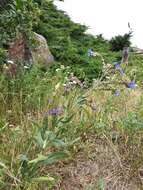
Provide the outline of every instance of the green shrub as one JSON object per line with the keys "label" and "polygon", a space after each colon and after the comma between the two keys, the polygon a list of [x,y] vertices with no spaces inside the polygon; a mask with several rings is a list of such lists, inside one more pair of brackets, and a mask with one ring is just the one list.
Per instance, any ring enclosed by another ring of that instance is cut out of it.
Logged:
{"label": "green shrub", "polygon": [[109,52],[109,43],[101,36],[103,35],[99,35],[95,37],[93,36],[94,35],[86,34],[86,32],[88,28],[84,25],[78,24],[79,23],[74,23],[65,12],[57,9],[57,8],[52,2],[42,1],[42,5],[39,0],[36,0],[39,4],[41,10],[41,14],[40,19],[38,24],[34,29],[36,32],[42,34],[47,40],[50,49],[55,58],[56,61],[62,62],[62,64],[71,66],[75,72],[80,78],[81,74],[81,69],[82,71],[88,79],[88,76],[91,80],[91,77],[96,78],[97,78],[101,72],[102,68],[102,61],[97,58],[89,58],[87,54],[87,49],[92,48],[96,51],[105,53]]}
{"label": "green shrub", "polygon": [[37,24],[37,20],[40,13],[40,11],[37,3],[33,2],[33,0],[24,1],[18,0],[13,1],[8,7],[8,9],[3,11],[1,15],[0,13],[0,32],[1,30],[0,37],[0,46],[7,45],[7,43],[17,36],[19,34],[21,34],[24,38],[29,40],[32,34],[32,30],[34,25]]}
{"label": "green shrub", "polygon": [[2,66],[6,58],[6,51],[2,48],[0,48],[0,69],[2,69]]}
{"label": "green shrub", "polygon": [[130,32],[125,34],[123,35],[124,36],[120,35],[114,37],[109,41],[111,48],[112,51],[118,51],[123,50],[124,47],[128,47],[132,44],[131,43],[130,39],[132,35],[132,32]]}

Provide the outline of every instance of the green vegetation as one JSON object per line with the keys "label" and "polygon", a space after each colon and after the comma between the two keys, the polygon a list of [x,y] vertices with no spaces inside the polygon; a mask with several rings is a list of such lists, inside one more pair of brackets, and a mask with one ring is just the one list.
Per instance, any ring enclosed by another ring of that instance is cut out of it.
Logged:
{"label": "green vegetation", "polygon": [[[142,150],[142,135],[143,131],[142,120],[142,98],[139,87],[133,91],[124,88],[121,95],[117,98],[112,92],[95,90],[91,88],[82,90],[76,85],[68,92],[63,85],[66,81],[68,76],[68,68],[59,68],[56,75],[53,76],[49,71],[45,72],[41,71],[39,67],[35,66],[29,71],[24,71],[14,79],[9,79],[3,74],[0,75],[1,79],[0,90],[0,134],[1,138],[0,147],[0,153],[1,157],[0,164],[0,188],[6,190],[11,189],[15,190],[28,189],[34,190],[36,189],[53,188],[59,180],[61,176],[54,170],[50,170],[50,165],[62,159],[70,160],[74,159],[76,154],[80,151],[86,153],[86,159],[96,162],[100,159],[100,154],[94,158],[94,149],[92,146],[98,144],[98,141],[105,143],[110,150],[110,154],[114,155],[118,164],[120,164],[120,176],[122,172],[122,179],[128,176],[127,180],[134,179],[138,180],[138,171],[142,166],[143,153]],[[93,182],[98,184],[98,180],[96,177]],[[124,149],[129,149],[125,153]],[[126,168],[130,169],[125,172]],[[103,160],[103,165],[105,164]]]}
{"label": "green vegetation", "polygon": [[[0,15],[0,29],[3,31],[0,34],[0,63],[1,67],[0,78],[0,189],[3,190],[72,190],[76,189],[83,190],[94,190],[115,189],[138,190],[142,188],[143,172],[142,162],[143,158],[143,99],[142,90],[143,62],[142,55],[131,53],[129,60],[128,68],[122,63],[125,74],[124,76],[127,81],[123,81],[123,76],[119,76],[119,71],[110,63],[121,60],[121,52],[112,52],[110,49],[110,42],[104,39],[102,35],[94,36],[86,33],[87,27],[73,22],[70,19],[63,11],[58,10],[53,3],[45,0],[28,0],[23,1],[15,0],[13,4],[7,6],[7,10],[3,9]],[[34,44],[32,37],[33,31],[43,35],[47,40],[50,49],[57,62],[46,68],[36,64],[28,68],[21,66],[17,67],[17,72],[11,75],[5,63],[7,59],[6,46],[17,34],[23,35],[30,46]],[[88,56],[87,51],[90,47],[97,53],[95,57]],[[134,77],[136,85],[129,89],[128,82]],[[92,86],[91,79],[96,79]],[[118,38],[114,38],[114,42],[118,42]],[[123,40],[122,45],[126,42]]]}
{"label": "green vegetation", "polygon": [[[57,10],[56,6],[52,3],[47,3],[47,1],[43,1],[42,5],[41,6],[41,13],[40,21],[35,30],[39,33],[46,37],[49,46],[53,54],[57,61],[62,62],[62,64],[68,65],[72,66],[73,71],[81,78],[84,78],[84,76],[88,76],[90,79],[98,77],[101,73],[102,67],[102,62],[100,57],[97,57],[96,61],[93,59],[88,57],[87,52],[88,49],[92,47],[95,51],[105,54],[105,57],[109,58],[107,54],[108,51],[110,55],[109,48],[109,43],[100,35],[95,37],[89,34],[86,34],[87,27],[83,25],[72,22],[68,15],[66,15],[63,11],[59,10]],[[110,61],[114,59],[114,56],[112,59],[110,56]]]}
{"label": "green vegetation", "polygon": [[63,11],[57,10],[56,6],[51,2],[45,0],[41,1],[36,0],[24,1],[15,0],[13,4],[6,10],[4,10],[0,16],[0,28],[1,32],[0,37],[0,48],[5,48],[8,42],[11,42],[14,37],[22,34],[24,38],[29,44],[30,47],[33,43],[32,38],[32,34],[34,30],[46,38],[51,51],[54,56],[56,61],[60,62],[65,65],[70,65],[77,76],[83,80],[86,75],[89,80],[99,77],[101,75],[102,67],[102,62],[101,58],[97,56],[96,60],[91,57],[88,57],[87,50],[92,47],[96,51],[101,53],[104,57],[107,62],[110,61],[110,62],[114,60],[118,54],[114,54],[109,50],[110,48],[109,42],[102,37],[102,34],[95,37],[89,34],[86,34],[87,27],[83,25],[77,24],[71,21],[69,17]]}
{"label": "green vegetation", "polygon": [[123,35],[124,36],[120,35],[116,36],[111,39],[109,43],[110,43],[111,49],[113,51],[118,51],[123,50],[124,47],[130,47],[131,44],[130,39],[132,35],[132,32],[130,32]]}
{"label": "green vegetation", "polygon": [[17,35],[22,35],[26,40],[30,40],[31,35],[32,37],[32,32],[33,26],[37,24],[38,18],[39,13],[40,15],[40,9],[38,8],[38,4],[37,4],[31,0],[27,1],[22,1],[16,0],[11,4],[9,5],[7,9],[3,10],[0,15],[0,32],[1,30],[0,38],[1,44],[0,42],[0,47],[2,47],[13,40]]}

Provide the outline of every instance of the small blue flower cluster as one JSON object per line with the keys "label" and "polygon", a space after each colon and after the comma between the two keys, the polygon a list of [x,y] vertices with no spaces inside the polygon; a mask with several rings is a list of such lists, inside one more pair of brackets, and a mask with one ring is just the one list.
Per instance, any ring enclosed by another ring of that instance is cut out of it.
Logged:
{"label": "small blue flower cluster", "polygon": [[[117,70],[122,77],[124,74],[125,74],[123,69],[121,68],[121,64],[125,62],[123,61],[119,61],[117,62],[113,62],[113,63],[115,70]],[[132,80],[128,83],[127,84],[126,86],[128,86],[126,87],[132,90],[135,89],[135,85],[136,87],[135,82],[136,81]],[[120,94],[120,89],[116,89],[114,92],[115,96],[119,96]]]}
{"label": "small blue flower cluster", "polygon": [[[114,69],[122,76],[126,75],[125,74],[124,70],[122,69],[121,64],[125,63],[124,64],[128,61],[128,52],[129,54],[128,50],[129,52],[128,48],[124,48],[123,55],[123,57],[121,61],[119,61],[113,62]],[[130,82],[126,84],[127,88],[131,89],[131,90],[135,89],[135,82],[136,81],[132,80]],[[89,57],[93,57],[94,55],[94,53],[92,49],[90,49],[92,48],[88,49],[87,53]],[[119,96],[121,92],[120,89],[116,89],[114,92],[115,96]]]}
{"label": "small blue flower cluster", "polygon": [[121,63],[121,61],[117,62],[112,63],[114,64],[114,67],[120,74],[122,77],[124,74],[124,72],[120,65]]}
{"label": "small blue flower cluster", "polygon": [[46,113],[45,111],[44,116],[52,115],[50,116],[56,116],[61,114],[61,110],[58,108],[51,108],[53,109],[49,109]]}
{"label": "small blue flower cluster", "polygon": [[[136,89],[135,88],[135,81],[133,80],[131,80],[131,82],[127,84],[127,88],[131,89],[132,90]],[[116,89],[114,92],[115,97],[116,96],[119,96],[121,92],[120,89]]]}
{"label": "small blue flower cluster", "polygon": [[116,95],[114,96],[119,96],[120,94],[120,89],[116,89],[114,93]]}
{"label": "small blue flower cluster", "polygon": [[88,48],[87,55],[88,53],[88,57],[93,57],[94,55],[94,53],[92,49],[90,48],[89,50]]}
{"label": "small blue flower cluster", "polygon": [[128,88],[132,89],[131,90],[135,89],[135,81],[133,80],[128,84]]}

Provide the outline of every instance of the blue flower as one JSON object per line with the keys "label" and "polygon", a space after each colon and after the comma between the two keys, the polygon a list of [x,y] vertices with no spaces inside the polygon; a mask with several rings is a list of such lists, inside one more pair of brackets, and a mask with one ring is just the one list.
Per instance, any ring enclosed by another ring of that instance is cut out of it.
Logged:
{"label": "blue flower", "polygon": [[45,111],[44,116],[50,115],[55,116],[59,115],[61,112],[62,111],[58,108],[51,108],[53,109],[49,109],[46,113]]}
{"label": "blue flower", "polygon": [[135,89],[135,81],[133,80],[128,84],[128,88],[132,89],[131,90]]}
{"label": "blue flower", "polygon": [[122,68],[120,67],[121,61],[117,62],[113,62],[115,63],[114,66],[116,70],[121,74],[119,75],[124,75],[124,72]]}
{"label": "blue flower", "polygon": [[122,68],[120,68],[122,67],[118,68],[118,70],[121,76],[124,75],[124,72]]}
{"label": "blue flower", "polygon": [[91,50],[93,49],[88,49],[87,53],[89,57],[92,57],[94,54],[95,53]]}
{"label": "blue flower", "polygon": [[116,89],[114,93],[115,96],[119,96],[120,94],[120,89]]}

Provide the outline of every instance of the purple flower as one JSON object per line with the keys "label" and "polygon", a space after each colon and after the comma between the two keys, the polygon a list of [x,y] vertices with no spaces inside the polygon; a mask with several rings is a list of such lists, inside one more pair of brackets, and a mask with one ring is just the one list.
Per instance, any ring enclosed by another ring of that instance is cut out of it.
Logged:
{"label": "purple flower", "polygon": [[120,66],[121,62],[113,62],[117,64],[114,64],[115,69],[121,74],[119,75],[124,75],[124,71],[123,70]]}
{"label": "purple flower", "polygon": [[122,68],[120,67],[119,66],[118,70],[121,76],[125,75],[124,74],[124,72]]}
{"label": "purple flower", "polygon": [[129,87],[132,91],[135,87],[135,81],[133,80],[128,84],[128,89]]}
{"label": "purple flower", "polygon": [[120,94],[120,89],[116,89],[114,93],[115,96],[119,96]]}
{"label": "purple flower", "polygon": [[50,115],[55,116],[59,115],[61,113],[61,109],[57,108],[51,108],[53,109],[49,109],[46,113],[45,111],[44,116]]}

